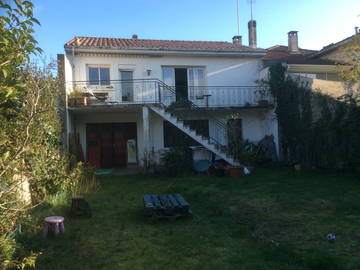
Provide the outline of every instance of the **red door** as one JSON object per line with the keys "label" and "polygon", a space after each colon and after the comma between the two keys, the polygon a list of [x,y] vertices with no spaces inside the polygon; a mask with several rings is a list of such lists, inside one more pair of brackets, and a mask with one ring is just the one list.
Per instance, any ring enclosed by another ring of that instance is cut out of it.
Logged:
{"label": "red door", "polygon": [[96,131],[92,130],[88,130],[87,135],[88,148],[87,149],[88,157],[88,161],[90,164],[92,168],[97,169],[101,168],[101,156],[100,141],[98,137],[98,133]]}
{"label": "red door", "polygon": [[102,168],[112,168],[113,166],[113,139],[111,126],[104,126],[102,130],[100,131],[101,149],[101,164]]}
{"label": "red door", "polygon": [[113,132],[114,148],[114,159],[113,159],[115,168],[116,167],[126,167],[127,162],[126,157],[127,152],[126,149],[126,143],[124,131],[118,128],[115,128]]}
{"label": "red door", "polygon": [[87,148],[88,162],[96,169],[102,168],[127,167],[127,140],[132,139],[136,139],[136,123],[109,123],[104,124],[87,124]]}

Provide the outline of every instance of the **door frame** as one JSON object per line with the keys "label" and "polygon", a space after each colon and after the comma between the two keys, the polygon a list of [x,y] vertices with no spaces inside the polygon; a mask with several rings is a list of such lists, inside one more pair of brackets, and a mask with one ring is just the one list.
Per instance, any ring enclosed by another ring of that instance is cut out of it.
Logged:
{"label": "door frame", "polygon": [[122,128],[126,130],[130,127],[134,129],[130,132],[126,132],[122,131],[125,135],[124,141],[125,159],[125,167],[117,167],[120,168],[125,168],[128,166],[127,155],[127,141],[130,139],[134,139],[136,143],[136,162],[139,163],[138,135],[138,122],[98,122],[94,123],[86,123],[85,131],[86,141],[86,158],[89,163],[89,134],[89,130],[92,130],[92,132],[96,133],[96,138],[97,144],[101,148],[99,149],[100,153],[100,167],[103,168],[102,152],[101,145],[101,131],[106,126],[111,129],[112,158],[111,163],[115,169],[114,164],[117,162],[114,160],[115,156],[115,151],[114,147],[115,143],[114,138],[114,134],[117,128],[121,129]]}
{"label": "door frame", "polygon": [[187,96],[188,100],[190,100],[189,81],[189,69],[203,69],[204,73],[204,85],[200,85],[203,86],[207,86],[207,75],[206,77],[207,71],[207,66],[197,65],[192,66],[186,65],[163,65],[161,66],[162,74],[162,78],[161,78],[165,83],[163,69],[166,68],[172,69],[172,74],[173,76],[172,81],[172,85],[168,85],[175,88],[175,69],[178,68],[182,68],[187,70]]}

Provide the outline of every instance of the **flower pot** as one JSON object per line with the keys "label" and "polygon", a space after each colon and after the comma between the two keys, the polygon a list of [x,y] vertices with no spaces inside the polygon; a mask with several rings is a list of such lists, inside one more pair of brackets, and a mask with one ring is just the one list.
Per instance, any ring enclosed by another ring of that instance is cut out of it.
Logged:
{"label": "flower pot", "polygon": [[264,106],[268,105],[268,100],[258,100],[258,105],[260,106]]}
{"label": "flower pot", "polygon": [[83,97],[73,98],[69,98],[68,100],[68,104],[70,107],[77,106],[86,106],[90,105],[90,101],[89,97],[85,96]]}
{"label": "flower pot", "polygon": [[239,178],[244,177],[243,167],[241,166],[233,166],[228,168],[229,172],[229,173],[232,178]]}

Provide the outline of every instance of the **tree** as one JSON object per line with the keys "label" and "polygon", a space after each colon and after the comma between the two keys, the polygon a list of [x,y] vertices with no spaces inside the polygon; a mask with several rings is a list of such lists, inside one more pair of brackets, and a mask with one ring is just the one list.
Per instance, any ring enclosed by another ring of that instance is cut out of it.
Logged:
{"label": "tree", "polygon": [[340,67],[340,71],[339,75],[344,81],[346,85],[349,90],[350,97],[354,99],[355,101],[360,102],[359,98],[360,94],[360,35],[356,35],[352,41],[345,47],[344,47],[342,51],[344,55],[344,63]]}
{"label": "tree", "polygon": [[30,55],[34,53],[41,52],[33,35],[34,31],[33,28],[34,24],[40,24],[37,19],[33,17],[33,4],[29,1],[23,1],[19,0],[9,1],[0,0],[0,14],[5,14],[0,17],[0,118],[6,118],[11,117],[21,105],[21,98],[23,93],[24,85],[21,76],[21,67],[30,61]]}
{"label": "tree", "polygon": [[[33,26],[40,23],[33,17],[33,4],[28,1],[0,1],[0,33],[0,269],[15,268],[15,267],[23,269],[28,265],[34,265],[36,255],[31,252],[19,252],[20,245],[12,237],[16,227],[30,208],[43,201],[47,196],[61,192],[68,194],[77,187],[77,180],[82,179],[82,168],[79,164],[73,171],[69,170],[68,158],[61,153],[60,146],[61,121],[59,115],[58,99],[60,95],[59,81],[52,71],[52,65],[37,66],[30,64],[30,56],[42,51],[38,47],[33,35]],[[24,182],[29,188],[25,194],[31,194],[31,199],[25,202],[21,197]]]}

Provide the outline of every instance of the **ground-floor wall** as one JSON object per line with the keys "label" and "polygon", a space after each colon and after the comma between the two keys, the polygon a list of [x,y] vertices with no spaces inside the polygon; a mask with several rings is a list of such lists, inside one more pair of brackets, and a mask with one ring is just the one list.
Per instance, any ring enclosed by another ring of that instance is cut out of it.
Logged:
{"label": "ground-floor wall", "polygon": [[[101,112],[94,112],[72,113],[69,120],[71,123],[69,130],[70,132],[79,134],[80,141],[85,160],[87,160],[87,141],[86,128],[87,124],[106,123],[136,123],[136,131],[137,160],[139,164],[142,164],[145,149],[144,144],[144,130],[142,109],[141,108],[131,111]],[[273,111],[265,110],[259,110],[257,111],[248,109],[231,114],[224,112],[218,114],[216,119],[220,119],[224,122],[232,118],[237,118],[242,120],[242,139],[254,142],[258,142],[266,135],[273,135],[278,151],[278,132],[277,121]],[[159,161],[162,152],[167,150],[164,146],[164,120],[154,112],[149,109],[149,144],[150,148],[155,154],[155,160]],[[210,119],[206,114],[188,117],[185,118],[189,120],[209,120],[209,135],[226,146],[228,138],[218,131],[214,120]],[[194,147],[194,160],[209,159],[211,156],[207,150],[200,147]]]}

